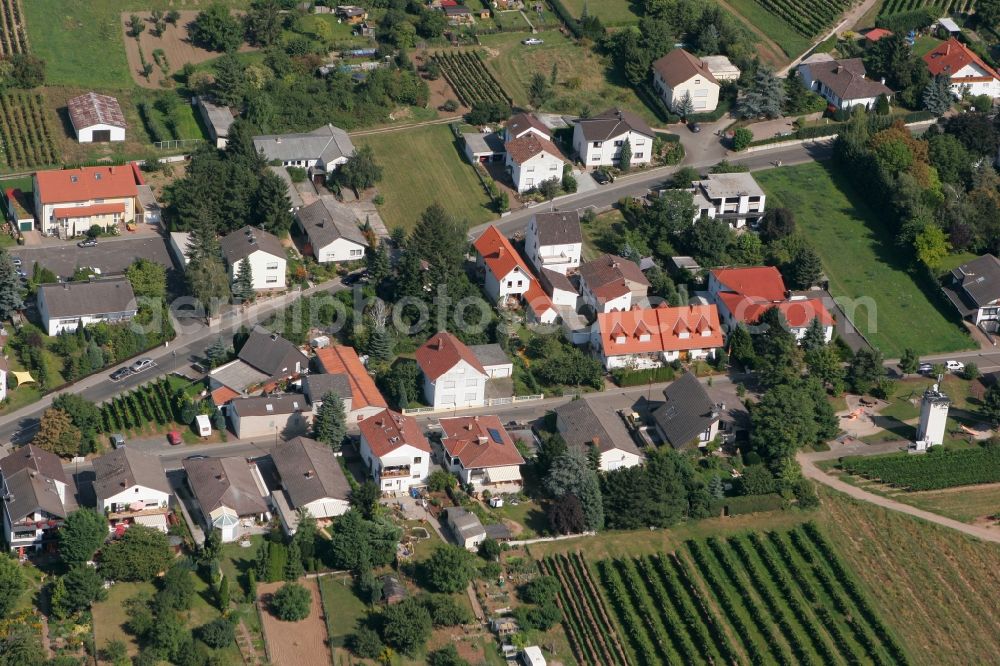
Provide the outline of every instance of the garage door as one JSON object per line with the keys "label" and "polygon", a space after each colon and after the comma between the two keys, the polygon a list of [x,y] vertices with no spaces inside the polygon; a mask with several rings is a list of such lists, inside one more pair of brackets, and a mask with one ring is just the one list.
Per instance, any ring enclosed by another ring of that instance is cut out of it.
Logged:
{"label": "garage door", "polygon": [[109,142],[111,139],[110,134],[110,130],[94,130],[92,133],[94,143],[95,142]]}

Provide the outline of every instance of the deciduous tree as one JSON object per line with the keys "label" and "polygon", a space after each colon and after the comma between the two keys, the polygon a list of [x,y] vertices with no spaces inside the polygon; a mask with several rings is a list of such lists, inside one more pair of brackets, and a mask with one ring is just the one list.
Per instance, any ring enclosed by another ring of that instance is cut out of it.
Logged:
{"label": "deciduous tree", "polygon": [[8,553],[0,554],[0,619],[5,618],[13,610],[26,586],[26,579],[20,566]]}
{"label": "deciduous tree", "polygon": [[293,622],[302,620],[309,616],[312,599],[310,592],[304,587],[297,583],[286,583],[273,595],[270,604],[270,608],[273,614],[282,621]]}
{"label": "deciduous tree", "polygon": [[445,593],[454,593],[465,589],[475,572],[473,556],[463,547],[450,544],[444,544],[437,547],[432,554],[424,564],[427,580],[435,590]]}
{"label": "deciduous tree", "polygon": [[218,51],[233,52],[237,50],[243,41],[244,27],[238,19],[231,15],[228,6],[220,2],[215,2],[199,13],[189,31],[189,36],[193,42],[211,50]]}
{"label": "deciduous tree", "polygon": [[10,255],[5,249],[0,249],[0,320],[9,320],[14,312],[21,310],[24,306],[23,297],[23,291],[16,268]]}
{"label": "deciduous tree", "polygon": [[166,535],[156,529],[140,525],[132,525],[120,539],[105,546],[101,552],[99,570],[107,579],[130,581],[149,581],[166,569],[172,558]]}
{"label": "deciduous tree", "polygon": [[61,409],[49,408],[41,416],[38,431],[32,440],[33,444],[62,457],[67,458],[74,456],[79,452],[82,438],[80,430],[73,425],[70,415]]}
{"label": "deciduous tree", "polygon": [[580,501],[585,517],[585,526],[587,530],[600,530],[604,524],[604,512],[597,475],[590,467],[583,453],[574,449],[569,449],[556,459],[544,480],[544,487],[549,494],[556,499],[572,494]]}
{"label": "deciduous tree", "polygon": [[96,552],[107,539],[108,535],[108,522],[104,515],[87,507],[73,512],[68,515],[58,533],[59,537],[59,554],[65,565],[72,566],[92,560]]}

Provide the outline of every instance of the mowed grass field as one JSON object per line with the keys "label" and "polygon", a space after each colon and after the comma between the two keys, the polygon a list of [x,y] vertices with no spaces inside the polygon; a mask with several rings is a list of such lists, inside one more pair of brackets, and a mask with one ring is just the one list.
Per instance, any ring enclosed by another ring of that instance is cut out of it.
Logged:
{"label": "mowed grass field", "polygon": [[893,499],[916,507],[970,524],[1000,512],[1000,484],[987,484],[989,485],[964,487],[935,491],[893,493]]}
{"label": "mowed grass field", "polygon": [[454,216],[467,221],[470,226],[485,222],[495,217],[488,198],[472,167],[456,147],[456,140],[449,127],[443,124],[428,126],[401,131],[353,137],[354,144],[372,146],[377,162],[383,167],[383,180],[377,186],[386,202],[378,208],[388,227],[400,226],[409,229],[415,226],[420,214],[432,204],[438,203]]}
{"label": "mowed grass field", "polygon": [[912,662],[918,665],[969,664],[990,662],[1000,649],[1000,632],[996,632],[996,619],[1000,613],[1000,597],[995,592],[1000,582],[1000,547],[964,536],[954,531],[865,503],[857,502],[837,493],[822,491],[824,529],[856,576],[862,580],[876,609],[891,627],[906,648]]}
{"label": "mowed grass field", "polygon": [[[133,88],[133,82],[128,70],[120,18],[121,12],[159,9],[196,10],[209,4],[198,0],[27,0],[23,2],[31,51],[46,61],[46,84],[109,90]],[[248,6],[250,0],[222,0],[228,5],[237,8]]]}
{"label": "mowed grass field", "polygon": [[641,14],[641,0],[563,0],[563,4],[572,15],[577,18],[581,18],[585,6],[590,15],[598,17],[606,27],[626,25],[637,23]]}
{"label": "mowed grass field", "polygon": [[728,4],[748,20],[751,24],[773,40],[789,58],[793,58],[805,52],[811,46],[812,40],[796,32],[791,25],[778,16],[770,12],[754,0],[726,0]]}
{"label": "mowed grass field", "polygon": [[545,43],[528,47],[520,43],[524,36],[520,33],[502,33],[480,36],[480,42],[486,50],[485,59],[488,67],[517,106],[529,109],[528,86],[533,73],[540,72],[549,77],[554,64],[557,69],[557,80],[552,97],[541,107],[541,111],[569,114],[577,114],[587,109],[596,114],[614,106],[619,106],[639,114],[654,127],[661,127],[661,122],[637,96],[634,91],[613,68],[609,57],[599,55],[592,49],[581,46],[558,31],[545,31],[534,35]]}
{"label": "mowed grass field", "polygon": [[799,232],[809,239],[821,257],[830,285],[830,292],[836,298],[846,299],[848,313],[855,302],[853,321],[873,344],[881,349],[886,358],[899,358],[905,348],[913,348],[918,354],[955,351],[972,347],[972,342],[958,323],[949,319],[952,313],[945,314],[943,303],[940,308],[913,278],[910,256],[896,245],[891,231],[883,219],[865,203],[846,180],[821,163],[803,165],[762,171],[755,176],[769,198],[768,206],[789,208],[793,211]]}

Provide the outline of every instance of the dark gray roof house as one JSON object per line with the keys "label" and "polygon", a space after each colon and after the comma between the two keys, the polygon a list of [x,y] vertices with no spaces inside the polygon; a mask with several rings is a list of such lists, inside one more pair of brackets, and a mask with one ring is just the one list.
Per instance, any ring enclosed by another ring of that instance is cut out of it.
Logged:
{"label": "dark gray roof house", "polygon": [[656,426],[662,437],[676,449],[683,448],[713,429],[720,419],[720,413],[717,405],[713,403],[704,387],[692,373],[686,373],[664,389],[665,403],[654,410],[653,415]]}
{"label": "dark gray roof house", "polygon": [[29,444],[18,449],[0,461],[0,475],[4,492],[3,503],[7,519],[11,522],[19,521],[39,510],[55,518],[64,518],[77,506],[74,498],[75,488],[68,483],[59,458],[54,454]]}
{"label": "dark gray roof house", "polygon": [[138,306],[130,282],[124,277],[104,280],[95,280],[87,282],[69,282],[40,285],[38,292],[39,309],[45,319],[62,319],[88,317],[97,318],[108,315],[120,315],[124,318],[135,315]]}
{"label": "dark gray roof house", "polygon": [[577,211],[557,212],[538,213],[534,215],[536,223],[539,245],[565,245],[583,242],[583,238],[579,215]]}
{"label": "dark gray roof house", "polygon": [[617,449],[639,456],[640,451],[619,415],[605,401],[584,397],[571,401],[555,409],[558,430],[569,447],[585,450],[590,445],[596,446],[600,452],[605,453]]}
{"label": "dark gray roof house", "polygon": [[286,253],[279,239],[274,235],[266,231],[248,225],[227,235],[219,240],[223,257],[229,266],[235,265],[255,252],[259,250],[282,259],[286,259]]}
{"label": "dark gray roof house", "polygon": [[296,215],[300,225],[307,236],[315,252],[342,238],[368,248],[369,244],[358,224],[358,219],[353,209],[341,203],[331,196],[323,196],[318,200],[299,210]]}
{"label": "dark gray roof house", "polygon": [[204,514],[209,514],[222,507],[230,509],[240,516],[261,515],[269,510],[264,498],[264,489],[259,486],[251,469],[252,463],[241,457],[219,458],[188,459],[183,461],[183,466],[187,474],[188,483]]}
{"label": "dark gray roof house", "polygon": [[104,498],[113,497],[130,488],[138,486],[161,491],[170,495],[172,490],[159,457],[128,447],[123,446],[93,460],[93,467],[95,475],[94,490],[99,502]]}
{"label": "dark gray roof house", "polygon": [[589,118],[581,118],[576,121],[586,141],[605,141],[621,135],[629,131],[640,133],[651,138],[655,136],[654,132],[642,118],[631,112],[614,108]]}
{"label": "dark gray roof house", "polygon": [[349,412],[352,399],[352,392],[349,375],[342,373],[319,373],[307,375],[302,381],[302,392],[310,404],[321,403],[324,396],[330,392],[339,395],[345,404],[345,410]]}
{"label": "dark gray roof house", "polygon": [[272,458],[281,480],[281,484],[290,499],[292,507],[297,509],[321,500],[330,499],[348,501],[351,489],[350,485],[339,463],[330,448],[312,439],[301,437],[297,437],[281,445],[272,454]]}
{"label": "dark gray roof house", "polygon": [[305,371],[308,366],[308,357],[292,343],[279,335],[257,326],[251,333],[238,354],[240,360],[273,379],[288,377]]}
{"label": "dark gray roof house", "polygon": [[258,152],[262,152],[268,162],[279,161],[286,166],[297,166],[322,171],[331,171],[353,154],[356,149],[346,131],[331,124],[327,124],[310,132],[279,135],[265,135],[253,137],[254,145]]}
{"label": "dark gray roof house", "polygon": [[986,254],[961,265],[951,271],[950,279],[944,287],[944,291],[951,301],[964,317],[976,316],[980,309],[989,306],[996,306],[1000,298],[1000,259],[991,254]]}

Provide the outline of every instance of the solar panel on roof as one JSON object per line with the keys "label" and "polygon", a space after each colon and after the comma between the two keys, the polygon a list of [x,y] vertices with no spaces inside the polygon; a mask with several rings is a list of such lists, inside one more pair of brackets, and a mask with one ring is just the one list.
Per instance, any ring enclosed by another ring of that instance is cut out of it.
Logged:
{"label": "solar panel on roof", "polygon": [[500,444],[504,444],[500,433],[497,429],[492,428],[488,428],[489,435],[495,443]]}

